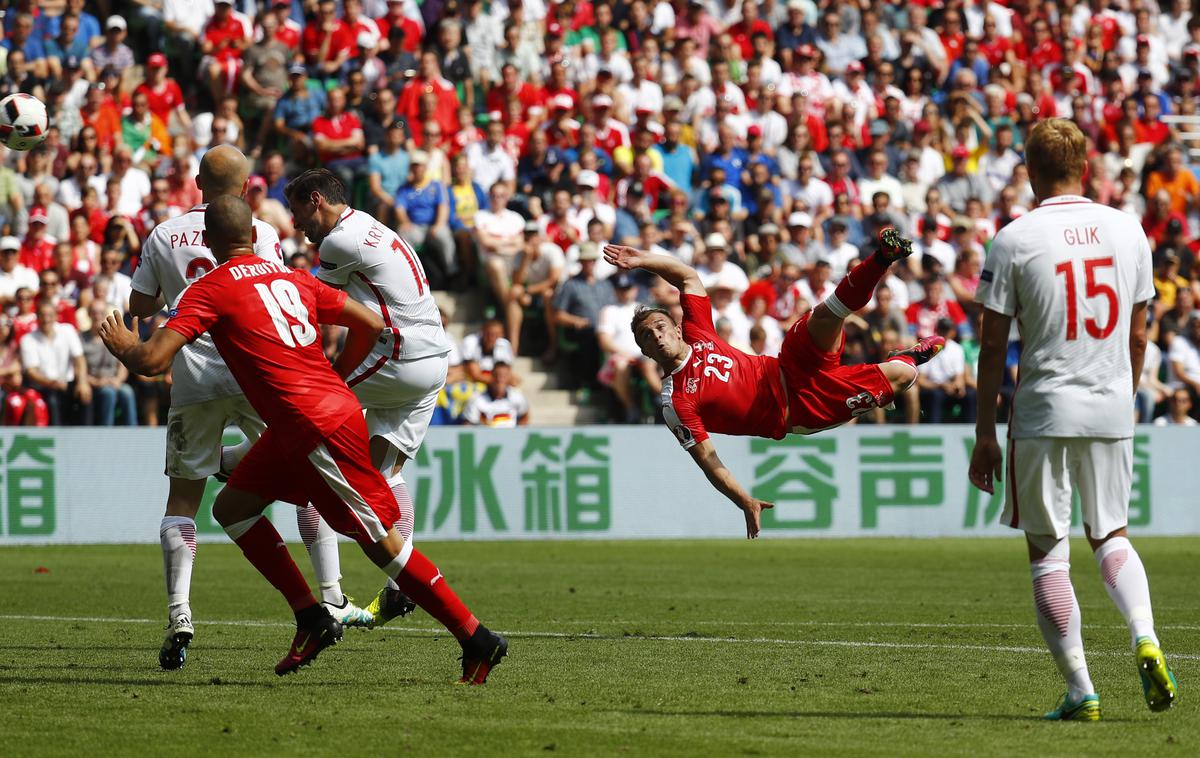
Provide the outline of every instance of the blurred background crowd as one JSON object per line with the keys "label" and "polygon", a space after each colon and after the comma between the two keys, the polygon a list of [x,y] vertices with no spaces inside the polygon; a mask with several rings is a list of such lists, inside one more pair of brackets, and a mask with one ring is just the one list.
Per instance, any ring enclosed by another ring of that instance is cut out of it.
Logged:
{"label": "blurred background crowd", "polygon": [[[431,285],[446,302],[479,306],[454,309],[450,332],[460,338],[437,422],[499,425],[539,422],[537,390],[557,383],[601,420],[640,424],[657,418],[660,377],[634,344],[629,317],[640,302],[677,306],[678,292],[654,278],[615,272],[599,253],[612,240],[676,257],[696,267],[711,295],[717,329],[733,346],[759,354],[777,353],[785,330],[827,295],[888,225],[913,237],[917,252],[882,284],[868,308],[848,319],[845,362],[872,362],[926,334],[943,334],[949,344],[905,397],[861,422],[972,422],[979,311],[972,297],[995,232],[1034,205],[1020,151],[1035,120],[1053,116],[1073,118],[1090,140],[1086,196],[1127,211],[1152,240],[1158,294],[1138,411],[1142,422],[1189,423],[1200,383],[1200,264],[1200,183],[1191,151],[1200,71],[1200,23],[1183,3],[1128,0],[995,1],[603,0],[13,0],[4,12],[0,94],[27,92],[47,102],[53,130],[43,147],[0,156],[0,377],[7,424],[157,424],[170,401],[170,378],[129,377],[97,340],[93,327],[100,313],[126,305],[141,244],[154,226],[201,201],[193,178],[204,151],[223,142],[240,147],[255,163],[246,197],[258,217],[278,228],[290,266],[317,266],[317,254],[294,229],[281,190],[295,173],[322,164],[344,178],[356,206],[374,214],[416,246]],[[1011,397],[1020,345],[1012,343],[1005,395]]]}

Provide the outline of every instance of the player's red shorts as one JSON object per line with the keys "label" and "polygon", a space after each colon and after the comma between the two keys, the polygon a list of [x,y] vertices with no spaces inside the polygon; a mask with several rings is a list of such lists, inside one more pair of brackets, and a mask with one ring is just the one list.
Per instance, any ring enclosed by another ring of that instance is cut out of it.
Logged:
{"label": "player's red shorts", "polygon": [[341,427],[321,440],[305,457],[288,438],[288,431],[269,427],[231,474],[228,486],[247,491],[269,500],[278,500],[299,505],[311,502],[329,525],[335,530],[364,544],[372,544],[384,538],[388,530],[399,518],[399,510],[393,494],[382,476],[371,463],[367,428],[361,411],[356,411],[346,418]]}
{"label": "player's red shorts", "polygon": [[779,357],[779,363],[785,379],[788,404],[788,426],[791,433],[809,434],[840,425],[876,407],[886,407],[894,400],[891,385],[877,364],[841,366],[842,346],[834,352],[823,352],[813,342],[807,326],[809,315],[805,314],[786,333]]}

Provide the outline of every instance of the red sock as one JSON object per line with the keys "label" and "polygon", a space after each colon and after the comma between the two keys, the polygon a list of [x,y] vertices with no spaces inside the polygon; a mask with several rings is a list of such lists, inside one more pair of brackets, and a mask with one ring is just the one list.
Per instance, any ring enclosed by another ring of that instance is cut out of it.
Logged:
{"label": "red sock", "polygon": [[235,541],[251,564],[283,595],[293,610],[297,611],[312,606],[317,602],[304,577],[292,559],[283,540],[269,520],[263,517]]}
{"label": "red sock", "polygon": [[845,276],[835,289],[834,295],[846,308],[851,313],[861,310],[868,304],[878,284],[886,274],[890,265],[880,262],[875,255],[870,255]]}
{"label": "red sock", "polygon": [[408,559],[406,566],[394,579],[401,590],[420,607],[440,622],[460,641],[469,639],[478,627],[479,622],[460,600],[444,579],[440,571],[422,554],[414,549]]}

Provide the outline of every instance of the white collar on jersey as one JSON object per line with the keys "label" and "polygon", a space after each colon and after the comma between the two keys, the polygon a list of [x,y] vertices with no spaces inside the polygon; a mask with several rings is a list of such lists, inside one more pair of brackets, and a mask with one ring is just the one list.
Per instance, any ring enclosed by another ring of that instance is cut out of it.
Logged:
{"label": "white collar on jersey", "polygon": [[683,369],[688,363],[692,356],[693,350],[689,345],[688,351],[684,358],[677,367],[670,372],[668,376],[673,376]]}
{"label": "white collar on jersey", "polygon": [[1041,201],[1038,207],[1044,207],[1050,205],[1073,203],[1089,203],[1093,201],[1083,196],[1075,195],[1058,195]]}

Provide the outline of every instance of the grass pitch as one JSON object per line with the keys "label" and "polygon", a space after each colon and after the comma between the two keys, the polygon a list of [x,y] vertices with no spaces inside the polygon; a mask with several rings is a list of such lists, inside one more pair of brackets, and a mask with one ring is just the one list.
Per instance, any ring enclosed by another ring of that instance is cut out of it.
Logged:
{"label": "grass pitch", "polygon": [[[161,672],[156,658],[165,616],[160,552],[155,546],[0,548],[0,738],[8,755],[223,754],[484,756],[489,755],[1195,755],[1199,749],[1200,647],[1200,544],[1194,539],[1137,539],[1152,585],[1160,636],[1181,685],[1181,700],[1171,712],[1152,715],[1144,705],[1123,622],[1108,600],[1085,543],[1072,544],[1090,667],[1103,701],[1104,723],[1044,723],[1038,719],[1064,689],[1036,631],[1023,544],[1015,539],[527,543],[430,543],[422,546],[478,616],[511,639],[510,656],[483,688],[456,687],[458,646],[423,613],[374,631],[347,630],[346,638],[297,675],[278,679],[271,670],[291,639],[289,609],[231,545],[201,545],[192,587],[197,637],[182,672]],[[352,545],[342,545],[344,587],[365,603],[379,586],[378,574]]]}

